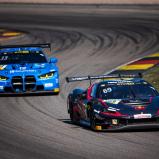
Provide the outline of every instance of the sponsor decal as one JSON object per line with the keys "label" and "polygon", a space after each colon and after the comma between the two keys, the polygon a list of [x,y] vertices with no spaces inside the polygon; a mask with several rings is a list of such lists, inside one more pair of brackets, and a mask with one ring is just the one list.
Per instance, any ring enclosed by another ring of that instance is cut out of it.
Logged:
{"label": "sponsor decal", "polygon": [[111,82],[113,81],[107,83],[110,84],[111,86],[111,84],[124,85],[134,85],[135,83],[131,81],[125,80],[120,81],[122,80],[117,80],[115,81]]}
{"label": "sponsor decal", "polygon": [[116,108],[110,107],[106,110],[110,111],[114,111],[115,112],[121,110]]}
{"label": "sponsor decal", "polygon": [[45,64],[34,64],[34,67],[37,68],[45,68]]}
{"label": "sponsor decal", "polygon": [[145,114],[141,113],[143,114],[136,114],[134,115],[134,119],[140,119],[151,118],[153,116],[150,114]]}
{"label": "sponsor decal", "polygon": [[10,71],[11,75],[13,73],[25,73],[23,72],[28,73],[35,73],[37,71],[35,70],[12,70]]}
{"label": "sponsor decal", "polygon": [[57,85],[59,82],[59,80],[57,78],[56,81]]}
{"label": "sponsor decal", "polygon": [[46,87],[53,87],[53,83],[47,83],[43,85]]}
{"label": "sponsor decal", "polygon": [[123,100],[121,99],[110,99],[106,100],[103,100],[104,102],[112,104],[117,104],[121,102]]}
{"label": "sponsor decal", "polygon": [[109,88],[103,89],[103,93],[107,94],[108,93],[112,92],[112,88],[108,87]]}
{"label": "sponsor decal", "polygon": [[29,54],[31,52],[28,50],[19,50],[14,52],[16,54]]}
{"label": "sponsor decal", "polygon": [[136,83],[132,82],[130,83],[126,82],[124,83],[117,83],[117,85],[134,85]]}
{"label": "sponsor decal", "polygon": [[0,86],[0,90],[3,90],[4,88],[4,86]]}
{"label": "sponsor decal", "polygon": [[26,70],[26,67],[20,67],[20,70]]}
{"label": "sponsor decal", "polygon": [[114,81],[110,81],[110,82],[107,83],[109,84],[116,84],[118,82]]}
{"label": "sponsor decal", "polygon": [[72,80],[81,80],[85,78],[83,78],[72,78]]}

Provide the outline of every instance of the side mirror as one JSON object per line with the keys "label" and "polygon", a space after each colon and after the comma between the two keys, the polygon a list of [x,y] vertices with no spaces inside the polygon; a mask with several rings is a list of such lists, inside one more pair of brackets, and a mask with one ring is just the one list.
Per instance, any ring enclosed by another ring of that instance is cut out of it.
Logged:
{"label": "side mirror", "polygon": [[50,63],[57,63],[58,61],[58,59],[56,58],[50,58]]}

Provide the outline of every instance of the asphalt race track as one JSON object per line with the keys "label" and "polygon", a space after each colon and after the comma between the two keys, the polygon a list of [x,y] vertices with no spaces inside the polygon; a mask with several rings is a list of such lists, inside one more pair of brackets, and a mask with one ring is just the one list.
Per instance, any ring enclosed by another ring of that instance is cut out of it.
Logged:
{"label": "asphalt race track", "polygon": [[153,159],[158,158],[159,136],[159,131],[155,130],[146,131],[110,132],[94,132],[86,128],[71,124],[67,113],[66,104],[66,98],[69,91],[76,86],[87,86],[87,82],[81,83],[66,84],[65,79],[66,76],[102,74],[114,68],[131,60],[159,51],[159,6],[146,6],[142,7],[120,6],[88,6],[84,7],[70,6],[65,6],[37,5],[33,6],[21,5],[0,5],[0,27],[15,29],[26,32],[28,34],[7,42],[3,42],[6,44],[13,44],[36,43],[51,42],[53,51],[49,56],[56,56],[59,60],[61,87],[61,92],[59,96],[45,96],[23,97],[0,97],[0,159],[82,159],[86,158],[95,159],[116,159],[114,158],[123,159],[137,159],[141,158],[148,159]]}

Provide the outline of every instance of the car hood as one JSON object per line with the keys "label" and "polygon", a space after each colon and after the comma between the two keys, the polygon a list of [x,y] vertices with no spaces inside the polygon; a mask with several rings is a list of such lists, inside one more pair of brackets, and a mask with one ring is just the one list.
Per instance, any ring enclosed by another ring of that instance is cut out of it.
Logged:
{"label": "car hood", "polygon": [[16,74],[25,73],[42,73],[48,71],[50,71],[52,68],[52,71],[55,71],[56,70],[56,66],[49,63],[30,63],[32,64],[27,63],[23,63],[21,64],[14,64],[4,65],[0,65],[0,71],[1,75],[5,75],[10,74],[10,75],[14,74],[18,73]]}
{"label": "car hood", "polygon": [[130,100],[124,99],[126,100],[120,99],[114,99],[104,100],[106,103],[108,107],[108,110],[112,111],[116,111],[121,113],[121,114],[129,116],[133,116],[135,114],[139,114],[143,113],[146,114],[150,113],[154,115],[155,114],[156,114],[159,109],[159,98],[158,96],[153,98],[147,99],[138,99]]}

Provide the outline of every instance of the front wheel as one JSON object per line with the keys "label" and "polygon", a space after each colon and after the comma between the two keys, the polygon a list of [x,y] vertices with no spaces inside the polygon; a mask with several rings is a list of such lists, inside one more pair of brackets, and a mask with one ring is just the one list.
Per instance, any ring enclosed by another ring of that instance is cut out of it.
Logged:
{"label": "front wheel", "polygon": [[90,110],[90,128],[95,131],[96,129],[96,123],[94,113],[92,107]]}

